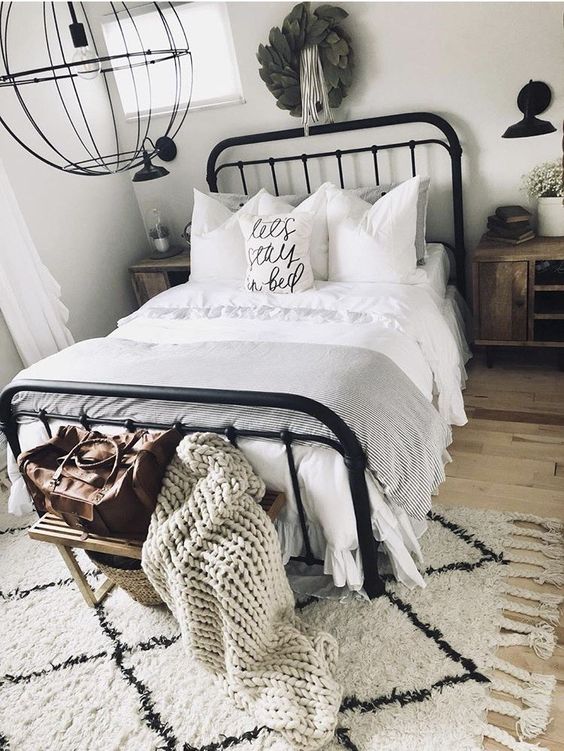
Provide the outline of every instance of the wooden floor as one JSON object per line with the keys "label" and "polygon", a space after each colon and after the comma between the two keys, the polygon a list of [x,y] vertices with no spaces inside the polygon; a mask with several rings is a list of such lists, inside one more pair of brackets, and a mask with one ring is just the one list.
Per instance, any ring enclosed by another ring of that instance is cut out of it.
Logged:
{"label": "wooden floor", "polygon": [[[486,369],[484,357],[478,354],[469,367],[469,378],[465,399],[469,421],[466,426],[456,429],[451,454],[454,460],[447,468],[447,481],[440,491],[440,502],[444,504],[517,511],[564,519],[564,372],[558,371],[557,353],[542,351],[515,352],[504,351],[497,356],[493,369]],[[530,649],[515,647],[500,651],[500,655],[531,671],[556,675],[558,682],[553,709],[553,721],[546,734],[536,740],[540,745],[553,751],[564,751],[564,616],[558,630],[558,644],[554,656],[548,661],[537,658]],[[491,720],[495,724],[512,730],[514,721],[492,714]],[[517,586],[542,588],[525,580],[512,579]],[[485,749],[502,749],[496,742],[486,742]]]}

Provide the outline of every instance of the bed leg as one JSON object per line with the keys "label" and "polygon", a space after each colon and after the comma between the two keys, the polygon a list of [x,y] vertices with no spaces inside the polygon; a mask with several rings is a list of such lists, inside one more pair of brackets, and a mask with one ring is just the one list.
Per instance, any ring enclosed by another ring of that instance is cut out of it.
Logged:
{"label": "bed leg", "polygon": [[357,532],[364,573],[364,588],[369,598],[373,599],[381,595],[385,592],[384,582],[380,577],[378,570],[378,544],[374,537],[372,530],[371,515],[368,491],[365,474],[365,459],[351,459],[345,456],[345,463],[348,469],[349,479],[356,522]]}

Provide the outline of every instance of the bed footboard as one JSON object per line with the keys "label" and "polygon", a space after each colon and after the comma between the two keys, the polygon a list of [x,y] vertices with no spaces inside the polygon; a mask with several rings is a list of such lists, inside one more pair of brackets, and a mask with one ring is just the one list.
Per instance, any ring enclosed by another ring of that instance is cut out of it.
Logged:
{"label": "bed footboard", "polygon": [[373,535],[368,491],[365,474],[366,460],[364,451],[354,432],[333,410],[310,398],[284,393],[183,388],[171,387],[33,380],[12,381],[0,394],[0,431],[4,432],[14,456],[19,456],[18,416],[30,416],[42,420],[50,434],[49,419],[60,419],[79,422],[88,429],[97,424],[115,425],[132,431],[137,428],[162,429],[173,427],[169,425],[108,417],[92,419],[86,412],[76,415],[47,412],[43,409],[33,410],[19,409],[16,414],[12,402],[18,393],[30,392],[101,397],[131,398],[184,403],[254,407],[264,407],[304,413],[316,419],[331,431],[335,439],[283,430],[276,432],[257,429],[239,429],[232,425],[219,427],[201,427],[178,423],[174,427],[184,434],[201,431],[222,433],[235,445],[239,437],[252,437],[279,440],[284,444],[304,542],[305,555],[298,559],[308,564],[319,563],[312,553],[292,448],[293,442],[302,441],[322,443],[330,446],[342,454],[347,470],[352,498],[364,575],[364,589],[371,599],[384,593],[384,585],[378,571],[378,544]]}

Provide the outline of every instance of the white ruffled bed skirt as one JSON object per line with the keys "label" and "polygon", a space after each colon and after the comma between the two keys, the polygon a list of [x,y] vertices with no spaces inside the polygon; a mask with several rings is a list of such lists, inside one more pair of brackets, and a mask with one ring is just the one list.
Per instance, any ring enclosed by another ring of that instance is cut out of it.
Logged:
{"label": "white ruffled bed skirt", "polygon": [[[332,575],[336,587],[347,587],[352,590],[361,590],[363,582],[362,562],[360,558],[354,513],[346,468],[341,455],[329,447],[306,444],[294,444],[293,451],[303,501],[307,516],[312,550],[314,557],[325,560],[324,573]],[[391,508],[373,477],[367,471],[367,482],[370,500],[374,535],[384,546],[397,579],[408,587],[425,586],[416,564],[421,563],[421,554],[418,539],[426,528],[426,521],[410,519],[400,508]],[[286,493],[288,502],[278,518],[276,524],[285,563],[290,557],[304,554],[303,538],[284,446],[276,442],[260,439],[241,439],[238,443],[258,475],[264,479],[268,487]],[[8,470],[12,485],[9,502],[9,512],[16,514],[28,513],[31,509],[31,501],[12,455],[8,453]],[[38,420],[21,425],[20,438],[23,451],[48,439],[45,428]],[[99,427],[102,432],[116,433],[115,427]],[[445,451],[445,461],[450,460]]]}

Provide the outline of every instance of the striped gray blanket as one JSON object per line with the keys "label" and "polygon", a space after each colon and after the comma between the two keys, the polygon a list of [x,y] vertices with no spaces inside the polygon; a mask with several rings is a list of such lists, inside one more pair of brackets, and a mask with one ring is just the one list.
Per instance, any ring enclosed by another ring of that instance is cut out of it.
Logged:
{"label": "striped gray blanket", "polygon": [[[278,392],[302,395],[323,403],[343,418],[359,439],[366,453],[369,470],[380,484],[387,498],[413,516],[423,518],[431,508],[431,496],[444,479],[444,456],[451,439],[450,427],[401,370],[385,355],[363,348],[318,344],[233,341],[195,343],[182,345],[142,343],[120,339],[104,338],[81,342],[23,371],[21,378]],[[303,414],[276,409],[187,404],[159,401],[22,393],[16,399],[16,410],[43,408],[50,412],[79,414],[83,409],[93,418],[114,417],[169,424],[180,421],[203,429],[233,426],[240,429],[288,430],[332,438],[328,429],[313,418]]]}

